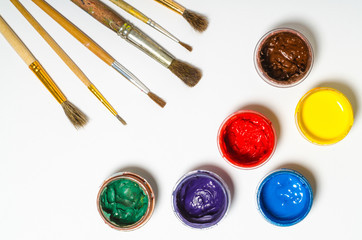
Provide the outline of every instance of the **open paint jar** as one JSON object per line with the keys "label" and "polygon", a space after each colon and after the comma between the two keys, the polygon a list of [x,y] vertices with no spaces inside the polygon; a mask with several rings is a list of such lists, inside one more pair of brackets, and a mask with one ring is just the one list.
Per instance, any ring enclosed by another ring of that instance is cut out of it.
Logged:
{"label": "open paint jar", "polygon": [[97,197],[97,207],[100,214],[105,223],[114,229],[126,231],[134,230],[144,225],[148,221],[152,214],[154,209],[155,201],[153,190],[146,180],[136,174],[128,172],[121,172],[110,177],[102,184]]}
{"label": "open paint jar", "polygon": [[260,113],[252,110],[241,110],[227,117],[221,125],[218,132],[218,147],[221,154],[225,160],[235,167],[245,169],[253,169],[262,165],[268,161],[275,151],[277,138],[276,135],[275,130],[270,120]]}
{"label": "open paint jar", "polygon": [[220,222],[225,216],[228,210],[230,203],[230,195],[228,187],[222,179],[216,174],[212,172],[204,170],[196,170],[184,175],[177,183],[173,191],[172,198],[172,203],[173,209],[178,219],[186,225],[193,228],[200,229],[210,228]]}
{"label": "open paint jar", "polygon": [[313,192],[309,183],[305,177],[296,171],[289,169],[279,169],[266,176],[261,182],[257,190],[257,201],[259,212],[263,215],[266,220],[275,225],[280,226],[290,226],[296,224],[304,219],[308,214],[311,208],[313,200]]}
{"label": "open paint jar", "polygon": [[308,75],[312,68],[314,58],[311,44],[306,37],[296,30],[288,28],[278,28],[269,32],[262,37],[257,44],[254,54],[254,62],[257,72],[263,80],[272,85],[278,87],[289,87],[294,86],[302,82]]}
{"label": "open paint jar", "polygon": [[297,127],[300,133],[309,141],[315,144],[322,145],[328,145],[336,143],[343,139],[347,135],[351,128],[354,120],[352,107],[348,99],[340,92],[332,88],[320,87],[322,88],[315,88],[307,92],[300,100],[295,111],[295,118]]}

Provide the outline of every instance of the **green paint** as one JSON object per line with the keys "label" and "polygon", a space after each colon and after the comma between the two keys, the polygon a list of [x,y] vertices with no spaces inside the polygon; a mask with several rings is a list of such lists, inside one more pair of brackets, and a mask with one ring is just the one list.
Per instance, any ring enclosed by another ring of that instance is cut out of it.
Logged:
{"label": "green paint", "polygon": [[142,217],[146,212],[148,207],[148,203],[149,199],[143,190],[136,182],[126,179],[118,179],[110,183],[105,187],[100,196],[100,205],[105,216],[112,222],[120,226],[130,225],[135,223],[142,218]]}

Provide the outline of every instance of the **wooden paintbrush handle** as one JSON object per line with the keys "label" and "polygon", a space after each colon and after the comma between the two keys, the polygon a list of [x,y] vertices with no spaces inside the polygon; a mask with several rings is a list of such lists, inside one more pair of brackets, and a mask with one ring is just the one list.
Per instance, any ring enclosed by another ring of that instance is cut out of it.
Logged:
{"label": "wooden paintbrush handle", "polygon": [[84,10],[105,26],[116,32],[118,32],[121,28],[126,22],[127,21],[123,18],[117,13],[109,7],[103,3],[97,0],[71,0],[71,1]]}
{"label": "wooden paintbrush handle", "polygon": [[139,11],[132,6],[130,5],[126,2],[122,0],[109,0],[113,3],[124,10],[125,11],[137,18],[145,23],[147,23],[149,20],[149,18]]}
{"label": "wooden paintbrush handle", "polygon": [[65,96],[45,70],[22,41],[0,15],[0,31],[13,48],[24,61],[31,70],[39,79],[55,98],[61,104],[67,100]]}
{"label": "wooden paintbrush handle", "polygon": [[27,65],[28,66],[37,60],[26,46],[11,28],[1,16],[0,17],[0,31],[13,48],[24,61]]}
{"label": "wooden paintbrush handle", "polygon": [[19,1],[20,0],[10,0],[13,4],[34,28],[43,38],[52,48],[57,54],[67,65],[84,84],[89,87],[92,83],[90,81],[86,76],[73,61],[56,42],[37,21],[26,9]]}
{"label": "wooden paintbrush handle", "polygon": [[109,65],[111,66],[115,59],[109,54],[101,47],[72,23],[63,16],[56,10],[51,6],[49,4],[42,0],[31,0],[37,5],[45,12],[50,16],[79,41],[84,45],[96,55]]}
{"label": "wooden paintbrush handle", "polygon": [[157,2],[178,13],[182,16],[185,10],[185,8],[179,4],[171,0],[154,0]]}

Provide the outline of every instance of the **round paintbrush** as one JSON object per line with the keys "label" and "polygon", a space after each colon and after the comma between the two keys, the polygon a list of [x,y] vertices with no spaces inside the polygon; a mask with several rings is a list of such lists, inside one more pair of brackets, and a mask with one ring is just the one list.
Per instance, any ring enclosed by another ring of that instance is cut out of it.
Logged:
{"label": "round paintbrush", "polygon": [[[64,62],[78,77],[88,88],[104,105],[122,124],[126,125],[126,122],[119,116],[117,112],[112,106],[92,83],[82,71],[55,41],[46,31],[36,20],[26,9],[18,0],[10,0],[13,4],[34,28],[52,48]],[[66,109],[71,109],[70,107]]]}
{"label": "round paintbrush", "polygon": [[88,120],[87,116],[78,108],[68,100],[48,74],[26,46],[0,15],[0,31],[13,48],[39,79],[61,105],[66,115],[71,122],[77,129],[84,126]]}
{"label": "round paintbrush", "polygon": [[[166,67],[178,77],[186,84],[191,87],[195,86],[201,78],[202,74],[200,70],[184,62],[177,59],[171,54],[134,25],[128,22],[121,16],[105,4],[98,0],[70,0],[84,10],[101,23],[138,48],[153,58]],[[38,2],[44,0],[32,0]]]}
{"label": "round paintbrush", "polygon": [[176,12],[184,17],[189,24],[198,32],[202,32],[206,30],[208,26],[208,19],[204,16],[200,14],[190,10],[171,0],[154,0],[157,2]]}
{"label": "round paintbrush", "polygon": [[36,4],[74,37],[79,41],[97,56],[107,64],[113,68],[117,71],[138,88],[156,103],[163,108],[166,104],[166,102],[154,93],[145,85],[133,74],[126,68],[117,61],[107,52],[100,46],[88,36],[72,23],[68,20],[50,5],[46,2],[42,0],[31,0]]}
{"label": "round paintbrush", "polygon": [[181,41],[157,23],[129,4],[122,0],[109,0],[113,3],[127,12],[155,29],[160,32],[174,41],[178,43],[189,51],[192,51],[192,47],[189,45]]}

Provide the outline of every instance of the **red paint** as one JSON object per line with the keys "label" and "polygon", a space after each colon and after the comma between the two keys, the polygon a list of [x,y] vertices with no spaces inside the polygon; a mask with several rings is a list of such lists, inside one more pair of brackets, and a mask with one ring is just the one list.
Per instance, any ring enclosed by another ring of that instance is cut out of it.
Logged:
{"label": "red paint", "polygon": [[219,149],[225,159],[235,166],[243,168],[254,168],[266,162],[270,158],[274,151],[276,144],[276,137],[274,129],[270,121],[260,113],[252,111],[240,111],[233,114],[226,119],[220,128],[218,136]]}

